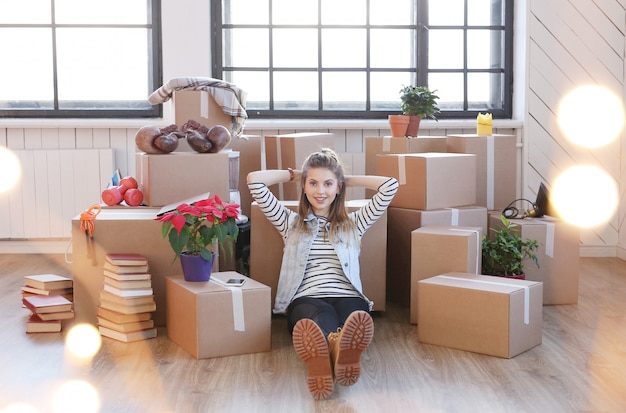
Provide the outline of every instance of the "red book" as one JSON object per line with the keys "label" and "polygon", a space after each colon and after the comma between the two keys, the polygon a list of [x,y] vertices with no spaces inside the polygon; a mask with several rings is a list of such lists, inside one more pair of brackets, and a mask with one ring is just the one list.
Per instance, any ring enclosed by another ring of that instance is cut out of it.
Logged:
{"label": "red book", "polygon": [[34,295],[32,296],[24,297],[22,300],[23,303],[31,312],[36,314],[43,313],[66,312],[72,310],[72,302],[60,295],[47,296],[39,295]]}
{"label": "red book", "polygon": [[56,320],[46,321],[39,318],[39,316],[32,314],[27,321],[26,329],[26,333],[33,333],[56,332],[61,332],[62,324],[60,320]]}

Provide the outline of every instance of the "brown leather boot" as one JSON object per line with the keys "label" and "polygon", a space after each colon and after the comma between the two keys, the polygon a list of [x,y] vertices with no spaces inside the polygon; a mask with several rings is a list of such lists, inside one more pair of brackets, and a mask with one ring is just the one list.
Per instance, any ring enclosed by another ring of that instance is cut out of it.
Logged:
{"label": "brown leather boot", "polygon": [[335,380],[341,385],[348,386],[355,384],[359,380],[361,370],[360,361],[361,355],[372,341],[374,329],[373,321],[370,315],[364,311],[355,311],[349,315],[343,327],[338,332],[329,334],[329,346]]}
{"label": "brown leather boot", "polygon": [[313,321],[309,319],[302,319],[297,322],[294,328],[292,338],[294,349],[306,366],[308,371],[307,382],[310,393],[317,400],[321,400],[329,398],[332,394],[334,390],[334,384],[329,352],[329,348],[323,333],[317,324]]}

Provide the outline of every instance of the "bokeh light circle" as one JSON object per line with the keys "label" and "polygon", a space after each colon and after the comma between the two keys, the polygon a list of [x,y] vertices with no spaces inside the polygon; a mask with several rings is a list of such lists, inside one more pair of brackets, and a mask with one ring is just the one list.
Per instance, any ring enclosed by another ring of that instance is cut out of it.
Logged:
{"label": "bokeh light circle", "polygon": [[66,339],[66,344],[69,351],[75,356],[83,358],[93,357],[99,350],[101,345],[101,337],[97,329],[90,324],[82,323],[74,326],[68,333]]}
{"label": "bokeh light circle", "polygon": [[[606,88],[599,86],[582,86],[572,91],[563,98],[559,106],[557,118],[559,126],[567,139],[574,143],[587,148],[593,148],[603,146],[617,138],[620,134],[624,125],[624,107],[621,99]],[[594,113],[599,106],[601,113]]]}
{"label": "bokeh light circle", "polygon": [[556,179],[551,189],[551,203],[561,218],[577,226],[587,228],[597,226],[608,222],[616,211],[618,204],[618,192],[616,184],[612,178],[605,172],[596,167],[590,166],[575,166],[566,171]]}
{"label": "bokeh light circle", "polygon": [[14,187],[21,175],[21,169],[19,160],[14,153],[5,147],[0,147],[0,194],[7,191]]}
{"label": "bokeh light circle", "polygon": [[81,380],[72,380],[62,384],[56,392],[54,396],[53,409],[54,413],[97,413],[100,408],[100,400],[97,390],[90,384]]}

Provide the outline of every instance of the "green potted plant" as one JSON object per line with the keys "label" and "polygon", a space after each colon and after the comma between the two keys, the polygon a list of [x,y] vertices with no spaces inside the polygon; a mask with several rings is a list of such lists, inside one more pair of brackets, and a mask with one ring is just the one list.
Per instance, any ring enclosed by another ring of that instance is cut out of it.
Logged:
{"label": "green potted plant", "polygon": [[534,254],[538,249],[539,245],[536,240],[528,239],[522,239],[517,229],[518,225],[511,222],[502,214],[501,219],[503,226],[497,229],[492,229],[493,233],[493,237],[483,236],[482,243],[482,274],[487,275],[501,276],[521,279],[525,279],[525,264],[530,258],[539,269],[538,257]]}
{"label": "green potted plant", "polygon": [[[184,276],[187,281],[209,281],[215,253],[209,249],[217,242],[222,249],[228,238],[236,241],[239,229],[236,223],[239,205],[222,202],[218,195],[189,204],[183,202],[174,210],[166,213],[155,219],[162,222],[162,236],[167,237],[175,255],[174,260],[180,257]],[[194,268],[200,270],[199,274],[191,273]],[[228,244],[232,249],[232,243]]]}
{"label": "green potted plant", "polygon": [[432,91],[427,86],[403,86],[400,92],[401,104],[401,108],[403,115],[408,116],[409,120],[406,136],[417,136],[421,119],[426,118],[437,120],[435,116],[440,110],[437,103],[439,96],[435,94],[436,90]]}

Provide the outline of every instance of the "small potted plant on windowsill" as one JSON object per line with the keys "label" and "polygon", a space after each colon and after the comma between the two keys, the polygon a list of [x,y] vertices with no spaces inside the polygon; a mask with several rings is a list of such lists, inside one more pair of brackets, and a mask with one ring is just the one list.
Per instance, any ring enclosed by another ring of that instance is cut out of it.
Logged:
{"label": "small potted plant on windowsill", "polygon": [[522,238],[516,229],[517,225],[509,221],[506,217],[502,215],[501,219],[503,227],[496,229],[492,229],[494,233],[493,237],[483,236],[482,243],[482,274],[487,275],[500,276],[521,279],[525,279],[525,265],[527,260],[531,260],[539,268],[538,257],[534,254],[538,249],[539,245],[536,240]]}
{"label": "small potted plant on windowsill", "polygon": [[[166,213],[155,219],[162,222],[162,236],[167,237],[175,255],[174,260],[180,258],[185,280],[190,281],[209,281],[215,253],[211,250],[217,243],[222,249],[228,239],[236,241],[239,229],[237,223],[239,205],[222,202],[218,195],[213,197],[197,201],[191,204],[183,203],[177,206],[175,210]],[[227,244],[232,248],[232,243]],[[197,274],[194,270],[198,270]]]}
{"label": "small potted plant on windowsill", "polygon": [[[437,120],[435,114],[440,111],[437,102],[439,96],[435,94],[436,90],[432,92],[427,86],[403,86],[400,92],[402,115],[396,115],[404,118],[403,122],[407,125],[405,131],[400,130],[396,132],[392,129],[392,136],[409,136],[414,137],[418,135],[420,120],[426,118]],[[392,126],[392,115],[390,115],[390,126]]]}

